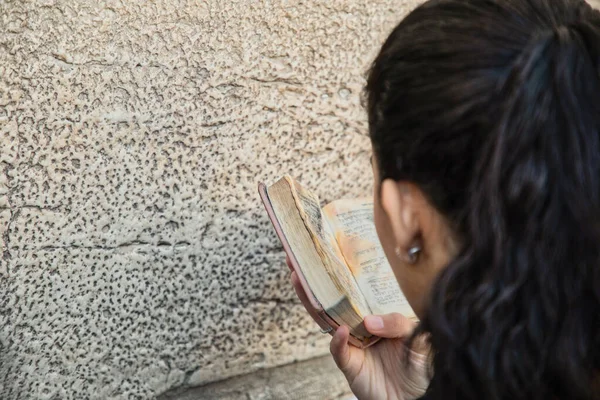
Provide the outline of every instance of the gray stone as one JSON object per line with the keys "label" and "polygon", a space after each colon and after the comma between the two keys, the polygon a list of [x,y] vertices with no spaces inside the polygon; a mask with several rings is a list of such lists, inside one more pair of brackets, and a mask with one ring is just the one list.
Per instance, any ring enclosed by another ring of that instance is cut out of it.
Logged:
{"label": "gray stone", "polygon": [[280,367],[264,370],[186,390],[174,390],[160,396],[158,400],[235,400],[239,399],[256,400],[304,400],[308,399],[331,400],[357,400],[352,395],[343,375],[336,367],[331,357],[327,356]]}
{"label": "gray stone", "polygon": [[148,399],[172,389],[189,387],[326,354],[329,340],[308,317],[290,287],[283,253],[258,199],[256,185],[259,180],[272,181],[288,171],[328,201],[338,197],[364,195],[370,191],[369,142],[360,98],[365,72],[386,34],[416,2],[392,0],[296,2],[292,1],[80,0],[0,1],[0,234],[2,238],[0,276],[0,399]]}
{"label": "gray stone", "polygon": [[[147,399],[228,378],[327,354],[329,340],[308,317],[290,287],[283,254],[256,194],[257,181],[272,181],[288,171],[327,201],[340,197],[364,195],[370,191],[369,141],[360,97],[366,69],[389,31],[419,0],[250,1],[132,0],[38,0],[0,2],[0,342],[0,399]],[[343,391],[347,388],[334,368],[319,371]],[[245,381],[250,398],[261,398],[252,383]],[[281,382],[267,392],[277,398]]]}

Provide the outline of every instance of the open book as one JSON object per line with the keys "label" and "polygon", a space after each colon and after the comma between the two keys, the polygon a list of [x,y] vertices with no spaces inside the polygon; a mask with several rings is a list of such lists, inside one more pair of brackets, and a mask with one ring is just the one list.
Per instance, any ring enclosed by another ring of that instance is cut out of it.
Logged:
{"label": "open book", "polygon": [[408,317],[416,317],[401,291],[377,237],[374,224],[372,200],[366,199],[334,201],[322,208],[316,195],[307,190],[289,176],[285,176],[269,187],[261,183],[259,189],[265,207],[288,256],[313,307],[322,320],[317,322],[326,330],[333,331],[341,325],[349,326],[351,335],[350,343],[364,348],[378,339],[366,331],[362,321],[366,315],[399,312]]}

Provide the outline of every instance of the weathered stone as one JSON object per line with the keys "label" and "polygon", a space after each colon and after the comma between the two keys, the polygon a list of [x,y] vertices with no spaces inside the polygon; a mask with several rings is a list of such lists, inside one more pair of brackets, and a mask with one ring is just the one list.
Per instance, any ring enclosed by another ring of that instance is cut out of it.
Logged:
{"label": "weathered stone", "polygon": [[416,2],[391,0],[361,1],[135,1],[40,0],[0,2],[0,233],[2,240],[0,278],[0,399],[152,398],[173,388],[193,386],[328,353],[329,336],[321,335],[294,296],[281,248],[258,200],[256,185],[259,180],[272,181],[288,171],[326,199],[367,194],[370,189],[369,144],[360,96],[366,70],[386,34]]}
{"label": "weathered stone", "polygon": [[251,400],[304,400],[308,399],[329,400],[356,400],[351,393],[343,375],[336,367],[331,357],[327,356],[276,368],[264,370],[186,390],[174,390],[160,396],[158,400],[211,400],[215,399],[228,400],[246,399]]}
{"label": "weathered stone", "polygon": [[289,284],[281,248],[257,198],[256,183],[291,173],[326,200],[369,193],[371,183],[365,113],[359,104],[366,69],[389,31],[419,0],[220,1],[164,0],[39,0],[0,2],[0,290],[0,399],[141,399],[152,398],[173,389],[206,384],[221,379],[326,354],[330,337],[321,334],[298,302]]}

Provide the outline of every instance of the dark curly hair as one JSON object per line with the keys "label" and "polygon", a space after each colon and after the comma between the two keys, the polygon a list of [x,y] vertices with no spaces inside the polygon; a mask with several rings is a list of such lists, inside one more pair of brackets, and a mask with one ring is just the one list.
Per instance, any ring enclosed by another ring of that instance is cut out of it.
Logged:
{"label": "dark curly hair", "polygon": [[582,0],[431,0],[414,10],[391,33],[369,71],[366,93],[371,138],[382,179],[408,180],[419,186],[431,202],[447,219],[461,239],[462,250],[437,279],[418,333],[427,333],[431,341],[434,373],[426,399],[600,399],[600,14]]}

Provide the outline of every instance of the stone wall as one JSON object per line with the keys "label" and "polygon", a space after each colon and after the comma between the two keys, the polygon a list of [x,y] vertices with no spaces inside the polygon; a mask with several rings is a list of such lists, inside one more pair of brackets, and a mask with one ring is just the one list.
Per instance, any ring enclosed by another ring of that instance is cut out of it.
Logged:
{"label": "stone wall", "polygon": [[369,148],[364,114],[359,99],[365,70],[388,32],[417,2],[413,0],[260,0],[54,0],[10,1],[0,1],[0,247],[0,399],[146,399],[250,372],[327,354],[328,342],[300,306],[291,290],[281,248],[258,201],[255,184],[260,180],[272,181],[287,171],[328,200],[342,196],[359,196],[370,190]]}
{"label": "stone wall", "polygon": [[260,179],[271,182],[287,171],[318,192],[324,201],[343,196],[360,196],[370,190],[369,145],[360,97],[365,70],[388,32],[419,0],[152,0],[5,0],[0,4],[0,399],[230,399],[325,398],[337,398],[348,392],[342,377],[327,357],[269,371],[265,369],[327,354],[329,337],[323,336],[298,303],[289,284],[283,253],[259,202],[255,185]]}
{"label": "stone wall", "polygon": [[328,355],[300,362],[272,368],[264,369],[244,375],[238,376],[197,387],[186,389],[178,388],[159,396],[158,400],[236,400],[240,399],[251,400],[357,400],[352,394],[343,374],[338,372],[332,357]]}

